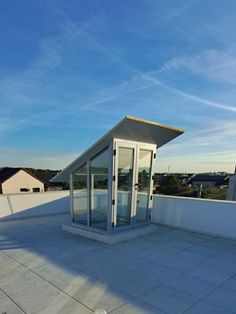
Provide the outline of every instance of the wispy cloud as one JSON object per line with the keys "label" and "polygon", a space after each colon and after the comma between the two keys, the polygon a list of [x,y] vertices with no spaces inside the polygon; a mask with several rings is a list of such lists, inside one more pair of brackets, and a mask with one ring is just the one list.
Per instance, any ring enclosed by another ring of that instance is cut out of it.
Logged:
{"label": "wispy cloud", "polygon": [[181,5],[178,7],[174,9],[170,9],[168,13],[166,15],[165,14],[161,20],[161,22],[169,22],[169,21],[178,17],[179,17],[184,14],[191,9],[197,4],[202,1],[200,0],[189,0],[188,2],[184,2],[182,6]]}
{"label": "wispy cloud", "polygon": [[221,151],[215,151],[217,152],[210,153],[194,154],[190,154],[179,156],[162,156],[161,152],[158,155],[158,162],[156,165],[156,171],[159,172],[165,171],[167,172],[170,168],[170,172],[195,172],[224,171],[233,173],[235,165],[235,151],[230,151],[226,153]]}
{"label": "wispy cloud", "polygon": [[192,71],[184,77],[200,76],[209,78],[210,80],[230,83],[231,84],[236,84],[236,48],[234,45],[230,47],[232,48],[227,48],[227,50],[217,50],[213,49],[205,51],[195,55],[185,55],[176,57],[170,60],[162,67],[161,72],[171,72],[181,70],[187,70]]}
{"label": "wispy cloud", "polygon": [[41,168],[45,169],[50,167],[51,169],[55,169],[59,170],[62,169],[76,158],[78,157],[78,153],[71,153],[65,154],[59,153],[41,152],[34,150],[35,151],[24,149],[19,149],[4,147],[0,147],[0,151],[1,159],[0,167],[8,166],[15,167],[30,167]]}
{"label": "wispy cloud", "polygon": [[[236,107],[209,100],[183,91],[176,88],[172,87],[165,82],[165,83],[158,79],[153,76],[153,72],[147,73],[142,73],[135,69],[131,67],[136,73],[135,77],[136,83],[139,78],[141,86],[134,89],[127,90],[127,81],[126,84],[126,90],[122,92],[116,94],[116,93],[112,96],[105,98],[91,104],[88,104],[83,107],[83,109],[88,109],[93,107],[97,105],[100,105],[123,96],[136,93],[140,91],[148,89],[154,87],[154,86],[161,87],[177,95],[195,102],[201,105],[215,108],[236,113]],[[226,65],[221,65],[213,70],[224,68]],[[227,63],[227,66],[229,66],[235,63],[236,65],[236,59],[233,63]],[[166,69],[173,68],[173,66],[167,65]],[[155,74],[156,76],[158,72],[163,72],[163,68],[159,71],[156,71]],[[126,66],[130,69],[130,64]],[[131,79],[130,83],[132,84],[133,82]],[[175,68],[178,66],[175,64]],[[119,60],[123,63],[125,62]],[[210,71],[208,69],[208,74]]]}
{"label": "wispy cloud", "polygon": [[[189,16],[197,7],[199,16],[202,12],[202,1],[194,0],[178,5],[156,4],[154,0],[142,5],[143,10],[134,10],[134,6],[120,4],[117,9],[104,7],[98,12],[74,18],[79,12],[67,15],[67,10],[59,10],[62,17],[55,29],[54,35],[43,35],[37,43],[38,50],[33,59],[28,62],[23,70],[6,73],[0,77],[0,107],[1,111],[0,126],[1,140],[16,142],[18,131],[37,128],[38,134],[52,130],[53,136],[64,137],[65,133],[71,131],[68,141],[74,141],[80,150],[83,144],[77,139],[82,137],[91,142],[101,130],[108,130],[122,115],[131,114],[186,128],[186,135],[160,150],[160,157],[186,160],[187,156],[197,164],[197,159],[210,161],[210,156],[214,156],[222,149],[225,154],[218,155],[226,160],[230,153],[235,147],[235,118],[236,109],[234,88],[236,81],[236,47],[233,41],[227,46],[202,40],[203,28],[212,22],[205,18],[199,17],[199,23],[192,22]],[[74,154],[63,155],[27,152],[25,155],[23,151],[14,154],[21,163],[29,156],[27,163],[58,165],[63,161],[67,162]],[[14,159],[9,152],[0,151],[2,160],[13,163]],[[135,18],[126,13],[134,12]],[[180,36],[181,29],[187,33]],[[191,45],[187,44],[190,37],[192,40]],[[126,6],[128,11],[123,11]]]}

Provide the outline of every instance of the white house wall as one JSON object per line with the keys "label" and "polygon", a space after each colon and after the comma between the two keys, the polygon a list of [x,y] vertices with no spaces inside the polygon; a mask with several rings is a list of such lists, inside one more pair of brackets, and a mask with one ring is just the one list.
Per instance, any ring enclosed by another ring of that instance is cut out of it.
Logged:
{"label": "white house wall", "polygon": [[2,184],[2,193],[4,194],[21,193],[20,189],[22,188],[26,188],[30,191],[28,192],[33,192],[33,188],[39,188],[41,193],[42,192],[44,191],[44,184],[40,181],[29,174],[23,170],[21,170],[4,182]]}

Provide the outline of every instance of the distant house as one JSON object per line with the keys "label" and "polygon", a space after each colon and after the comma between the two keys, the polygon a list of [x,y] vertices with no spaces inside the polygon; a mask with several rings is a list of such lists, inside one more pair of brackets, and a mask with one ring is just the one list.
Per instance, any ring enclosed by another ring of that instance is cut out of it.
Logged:
{"label": "distant house", "polygon": [[9,194],[27,192],[44,192],[44,183],[40,180],[28,173],[24,170],[20,168],[9,168],[7,167],[0,170],[0,194]]}
{"label": "distant house", "polygon": [[199,185],[209,185],[215,187],[220,187],[227,186],[229,178],[229,175],[227,174],[217,174],[212,173],[208,174],[197,174],[193,176],[192,177],[188,182],[190,184],[194,186]]}

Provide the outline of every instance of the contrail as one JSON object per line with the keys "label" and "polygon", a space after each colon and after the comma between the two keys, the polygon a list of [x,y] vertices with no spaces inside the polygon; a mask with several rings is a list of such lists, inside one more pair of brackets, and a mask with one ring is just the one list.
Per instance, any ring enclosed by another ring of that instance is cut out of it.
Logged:
{"label": "contrail", "polygon": [[108,51],[86,32],[84,32],[93,42],[100,51],[114,60],[124,65],[129,69],[144,78],[148,81],[152,83],[151,85],[145,86],[121,93],[118,93],[118,94],[96,102],[84,106],[84,109],[88,108],[97,104],[101,104],[125,95],[134,93],[138,91],[147,89],[154,86],[160,86],[178,95],[205,105],[209,107],[212,107],[236,113],[236,107],[226,105],[216,102],[211,101],[182,91],[165,84],[161,81],[156,79],[151,76],[140,71],[121,59],[113,53]]}

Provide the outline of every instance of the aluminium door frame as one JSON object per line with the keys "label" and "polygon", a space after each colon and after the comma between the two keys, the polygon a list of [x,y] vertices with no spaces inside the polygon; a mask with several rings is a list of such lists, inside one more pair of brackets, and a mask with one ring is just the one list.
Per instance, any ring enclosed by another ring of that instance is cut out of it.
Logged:
{"label": "aluminium door frame", "polygon": [[[113,154],[114,156],[114,167],[113,178],[116,179],[112,181],[114,182],[113,189],[113,230],[116,231],[124,230],[129,229],[132,227],[132,218],[134,214],[133,212],[134,210],[134,190],[135,170],[136,154],[137,154],[136,150],[137,144],[133,142],[121,140],[119,139],[114,139],[114,148],[115,154]],[[119,161],[118,156],[118,151],[119,147],[129,148],[133,149],[134,154],[133,155],[133,172],[132,177],[131,202],[130,219],[130,223],[129,225],[117,227],[117,204],[118,196],[117,198],[118,190],[118,165]]]}
{"label": "aluminium door frame", "polygon": [[[112,191],[113,195],[112,214],[112,221],[113,231],[122,231],[149,224],[150,222],[150,211],[152,204],[153,177],[154,163],[155,159],[154,158],[156,151],[156,145],[142,142],[133,141],[129,141],[115,138],[113,141],[113,180]],[[116,222],[117,224],[117,203],[118,181],[118,151],[119,147],[130,148],[134,148],[133,169],[132,186],[131,209],[130,214],[131,212],[130,225],[117,227]],[[152,155],[150,176],[149,197],[148,205],[147,222],[135,223],[135,218],[137,206],[136,207],[137,195],[137,191],[135,188],[135,184],[138,183],[139,153],[140,149],[152,151]]]}
{"label": "aluminium door frame", "polygon": [[[136,175],[135,179],[136,184],[138,184],[139,164],[139,158],[140,150],[146,150],[151,152],[150,174],[149,185],[148,200],[146,217],[146,221],[142,222],[138,222],[134,221],[135,226],[141,226],[145,225],[150,224],[151,220],[151,213],[153,194],[153,178],[154,168],[156,149],[156,145],[154,145],[146,143],[138,143],[137,146],[137,151],[136,170]],[[137,212],[137,207],[138,187],[135,191],[134,195],[135,213]]]}

